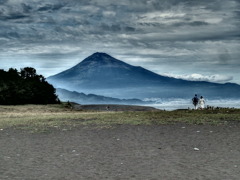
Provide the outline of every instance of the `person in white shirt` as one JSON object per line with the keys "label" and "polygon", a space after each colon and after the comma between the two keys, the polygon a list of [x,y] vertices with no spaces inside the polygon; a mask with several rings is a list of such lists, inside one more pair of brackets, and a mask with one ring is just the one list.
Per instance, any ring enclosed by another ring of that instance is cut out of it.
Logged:
{"label": "person in white shirt", "polygon": [[201,109],[204,109],[205,103],[205,101],[202,95],[199,100],[199,104]]}

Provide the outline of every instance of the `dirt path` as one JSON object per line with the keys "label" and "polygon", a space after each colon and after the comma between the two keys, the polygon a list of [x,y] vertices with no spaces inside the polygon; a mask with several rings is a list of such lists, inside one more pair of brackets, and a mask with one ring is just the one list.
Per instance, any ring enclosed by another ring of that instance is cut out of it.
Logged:
{"label": "dirt path", "polygon": [[91,180],[120,179],[147,180],[157,180],[161,179],[168,180],[207,180],[239,180],[240,174],[240,124],[224,126],[206,126],[184,125],[176,125],[148,126],[133,126],[123,125],[112,128],[82,127],[69,131],[55,131],[48,133],[37,133],[33,134],[19,130],[5,129],[0,131],[0,180],[35,180],[39,179],[50,180],[71,180],[76,179]]}

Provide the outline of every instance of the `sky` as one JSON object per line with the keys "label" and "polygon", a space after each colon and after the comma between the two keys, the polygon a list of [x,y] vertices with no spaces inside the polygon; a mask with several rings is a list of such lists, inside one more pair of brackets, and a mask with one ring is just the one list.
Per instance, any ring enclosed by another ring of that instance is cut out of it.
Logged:
{"label": "sky", "polygon": [[96,52],[104,52],[118,59],[135,66],[141,66],[156,73],[167,76],[191,80],[201,80],[220,83],[232,82],[240,84],[240,0],[124,0],[20,0],[0,0],[0,69],[34,67],[38,73],[47,77],[56,74],[77,64],[87,57]]}

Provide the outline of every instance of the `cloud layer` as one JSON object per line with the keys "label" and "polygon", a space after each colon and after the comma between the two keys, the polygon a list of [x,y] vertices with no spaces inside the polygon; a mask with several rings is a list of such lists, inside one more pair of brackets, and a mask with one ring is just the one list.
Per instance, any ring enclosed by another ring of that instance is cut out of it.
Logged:
{"label": "cloud layer", "polygon": [[210,1],[204,0],[200,1],[196,0],[140,0],[136,1],[128,0],[123,1],[95,0],[84,1],[80,0],[0,0],[0,68],[7,68],[13,64],[17,67],[21,67],[24,65],[33,65],[47,76],[61,71],[74,65],[87,56],[97,51],[106,52],[121,60],[134,65],[142,66],[160,74],[167,73],[183,75],[187,74],[191,75],[197,72],[211,76],[215,74],[234,78],[226,78],[225,81],[231,81],[240,83],[238,73],[240,65],[240,42],[240,0],[234,0],[223,1],[215,0]]}
{"label": "cloud layer", "polygon": [[173,77],[174,78],[187,80],[194,81],[203,81],[219,83],[223,83],[231,81],[233,78],[232,76],[222,75],[217,74],[213,75],[206,75],[198,74],[182,75],[165,74],[162,74],[169,77]]}

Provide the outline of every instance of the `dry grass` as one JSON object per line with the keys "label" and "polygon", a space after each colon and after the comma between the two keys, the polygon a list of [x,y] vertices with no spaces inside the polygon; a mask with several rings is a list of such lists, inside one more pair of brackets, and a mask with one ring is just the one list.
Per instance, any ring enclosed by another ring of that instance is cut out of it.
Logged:
{"label": "dry grass", "polygon": [[240,122],[240,110],[238,109],[205,110],[203,111],[186,110],[168,111],[158,111],[136,112],[128,112],[126,111],[122,112],[100,111],[102,112],[94,111],[93,112],[87,111],[78,111],[72,110],[68,108],[63,105],[23,105],[21,106],[0,106],[0,129],[9,128],[15,128],[28,129],[32,131],[43,131],[48,130],[52,128],[61,129],[70,129],[77,126],[82,125],[95,125],[103,127],[108,126],[119,124],[144,125],[159,124],[185,123],[192,124],[211,124],[215,125],[224,124],[231,122]]}

